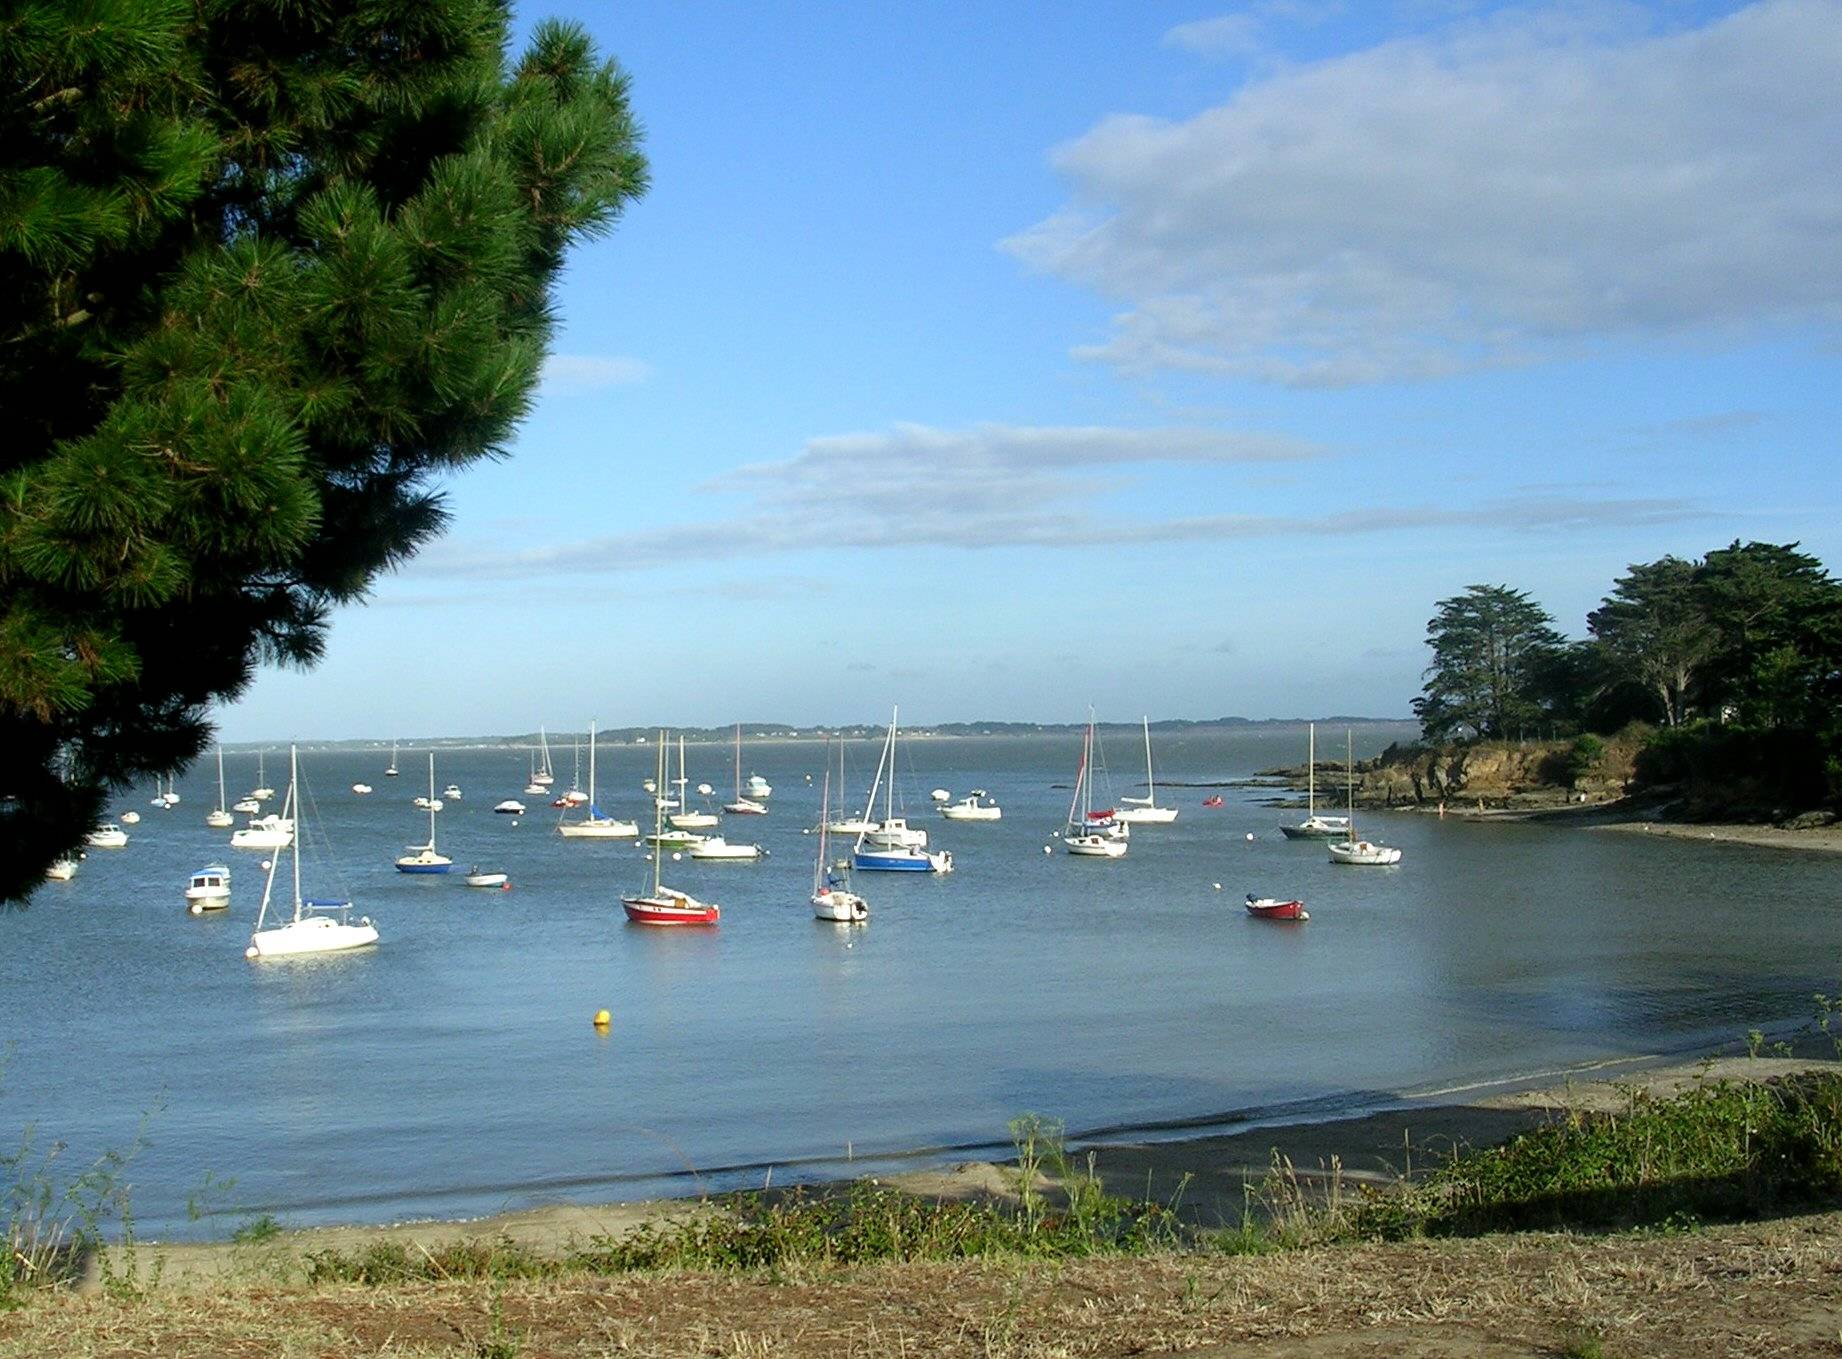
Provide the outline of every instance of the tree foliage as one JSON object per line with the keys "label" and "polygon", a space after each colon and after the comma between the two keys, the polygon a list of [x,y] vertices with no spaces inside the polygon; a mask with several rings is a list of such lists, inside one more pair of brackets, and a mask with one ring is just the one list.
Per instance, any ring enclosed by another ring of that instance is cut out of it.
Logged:
{"label": "tree foliage", "polygon": [[1612,672],[1637,684],[1654,696],[1666,726],[1678,726],[1685,718],[1694,681],[1715,652],[1720,635],[1708,615],[1695,564],[1668,555],[1656,562],[1632,565],[1598,609],[1587,615],[1588,628]]}
{"label": "tree foliage", "polygon": [[18,896],[94,822],[109,789],[181,766],[204,748],[208,706],[238,694],[261,659],[310,663],[320,654],[329,605],[362,597],[377,572],[407,557],[443,523],[437,478],[480,457],[499,455],[530,400],[551,328],[551,287],[570,244],[608,229],[646,183],[625,77],[572,25],[543,24],[516,65],[506,60],[510,8],[500,0],[358,0],[320,5],[251,0],[15,0],[0,5],[0,403],[9,436],[0,446],[0,900]]}
{"label": "tree foliage", "polygon": [[1549,614],[1522,592],[1506,586],[1473,585],[1460,595],[1440,601],[1426,631],[1432,655],[1422,696],[1413,705],[1429,740],[1441,740],[1465,733],[1489,738],[1515,735],[1539,722],[1546,712],[1547,682],[1565,645]]}

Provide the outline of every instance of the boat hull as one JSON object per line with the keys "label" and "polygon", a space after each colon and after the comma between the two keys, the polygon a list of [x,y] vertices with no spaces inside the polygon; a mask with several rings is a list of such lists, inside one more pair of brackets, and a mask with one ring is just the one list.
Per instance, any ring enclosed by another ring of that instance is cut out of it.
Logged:
{"label": "boat hull", "polygon": [[1244,906],[1252,918],[1276,921],[1302,921],[1310,918],[1302,900],[1281,901],[1273,899],[1258,899],[1249,897]]}
{"label": "boat hull", "polygon": [[839,889],[826,888],[811,897],[816,919],[836,923],[865,923],[869,916],[869,908],[864,898],[857,894]]}
{"label": "boat hull", "polygon": [[917,849],[875,848],[867,847],[854,852],[852,858],[853,868],[860,871],[893,872],[950,872],[952,863],[950,854],[928,854]]}
{"label": "boat hull", "polygon": [[564,838],[583,839],[636,839],[639,835],[638,823],[609,820],[599,821],[588,820],[560,825],[557,832]]}
{"label": "boat hull", "polygon": [[1403,856],[1399,848],[1365,842],[1330,843],[1327,847],[1330,862],[1348,866],[1391,866],[1399,863]]}
{"label": "boat hull", "polygon": [[252,959],[268,959],[353,950],[375,945],[380,941],[377,929],[365,917],[356,923],[343,923],[324,917],[310,917],[283,926],[254,933],[245,956]]}
{"label": "boat hull", "polygon": [[502,872],[490,872],[488,873],[471,873],[466,875],[465,882],[469,887],[492,888],[501,888],[509,886],[509,878],[507,874]]}
{"label": "boat hull", "polygon": [[622,898],[623,911],[630,922],[650,926],[701,926],[718,924],[720,917],[720,908],[714,904],[701,903],[689,898]]}
{"label": "boat hull", "polygon": [[1065,839],[1064,846],[1066,852],[1073,856],[1115,859],[1123,857],[1130,846],[1126,840],[1102,836],[1078,836]]}
{"label": "boat hull", "polygon": [[1297,840],[1322,840],[1329,841],[1345,839],[1349,836],[1348,822],[1314,818],[1302,823],[1281,825],[1280,829],[1286,838]]}
{"label": "boat hull", "polygon": [[1123,807],[1115,812],[1115,819],[1125,824],[1138,825],[1158,825],[1175,823],[1179,814],[1179,809],[1158,807]]}
{"label": "boat hull", "polygon": [[1002,808],[995,806],[986,806],[970,807],[963,805],[956,805],[942,808],[941,815],[946,819],[958,821],[998,821],[1002,819]]}
{"label": "boat hull", "polygon": [[683,830],[708,829],[719,824],[720,818],[713,813],[693,812],[673,815],[668,818],[669,824],[675,828]]}

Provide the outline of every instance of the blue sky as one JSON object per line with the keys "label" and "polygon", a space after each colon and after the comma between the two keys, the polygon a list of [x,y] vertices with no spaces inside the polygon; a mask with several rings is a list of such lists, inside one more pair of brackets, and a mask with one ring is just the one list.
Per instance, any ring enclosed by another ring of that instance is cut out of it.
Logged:
{"label": "blue sky", "polygon": [[1477,581],[1528,588],[1572,634],[1626,563],[1748,539],[1797,540],[1841,571],[1842,2],[1479,5],[1450,2],[865,6],[552,2],[518,6],[521,29],[548,15],[578,19],[631,74],[654,184],[611,236],[577,250],[558,292],[562,324],[542,395],[508,462],[469,469],[449,485],[450,533],[335,623],[328,658],[312,673],[268,671],[220,722],[230,740],[509,732],[549,726],[872,720],[897,700],[916,721],[1152,716],[1406,714],[1434,601]]}

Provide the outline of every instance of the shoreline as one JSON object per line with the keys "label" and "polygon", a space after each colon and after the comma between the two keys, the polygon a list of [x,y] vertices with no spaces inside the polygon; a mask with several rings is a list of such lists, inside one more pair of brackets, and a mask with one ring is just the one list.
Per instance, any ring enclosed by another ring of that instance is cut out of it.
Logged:
{"label": "shoreline", "polygon": [[[1457,1147],[1486,1147],[1570,1112],[1613,1112],[1626,1106],[1634,1089],[1665,1097],[1705,1080],[1765,1080],[1808,1069],[1842,1070],[1842,1061],[1813,1056],[1761,1057],[1725,1055],[1689,1060],[1679,1054],[1630,1057],[1419,1094],[1403,1093],[1378,1108],[1318,1118],[1227,1119],[1118,1136],[1103,1132],[1068,1136],[1070,1160],[1092,1167],[1109,1193],[1176,1204],[1194,1227],[1228,1227],[1241,1222],[1250,1189],[1264,1180],[1281,1158],[1298,1180],[1383,1185],[1413,1173]],[[716,1210],[711,1195],[591,1203],[553,1202],[477,1217],[290,1228],[284,1224],[254,1240],[138,1241],[135,1248],[159,1255],[163,1277],[178,1283],[211,1281],[244,1271],[254,1263],[286,1273],[317,1251],[350,1252],[385,1241],[424,1250],[458,1242],[507,1240],[550,1253],[601,1235],[618,1237],[649,1226],[682,1222]],[[967,1159],[875,1174],[785,1183],[825,1194],[865,1181],[929,1199],[1016,1198],[1017,1186],[1013,1160]]]}

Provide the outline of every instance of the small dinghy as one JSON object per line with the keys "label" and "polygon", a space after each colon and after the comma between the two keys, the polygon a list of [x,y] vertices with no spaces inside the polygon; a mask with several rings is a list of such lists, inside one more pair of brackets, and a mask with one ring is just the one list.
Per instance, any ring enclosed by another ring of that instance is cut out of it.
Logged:
{"label": "small dinghy", "polygon": [[1304,921],[1310,918],[1303,902],[1297,899],[1283,900],[1272,898],[1257,898],[1250,893],[1245,900],[1246,909],[1253,918],[1280,921]]}
{"label": "small dinghy", "polygon": [[465,876],[466,885],[473,887],[509,890],[510,886],[508,874],[502,871],[484,870],[474,865]]}
{"label": "small dinghy", "polygon": [[521,816],[527,812],[525,804],[515,799],[504,799],[493,808],[494,814]]}

